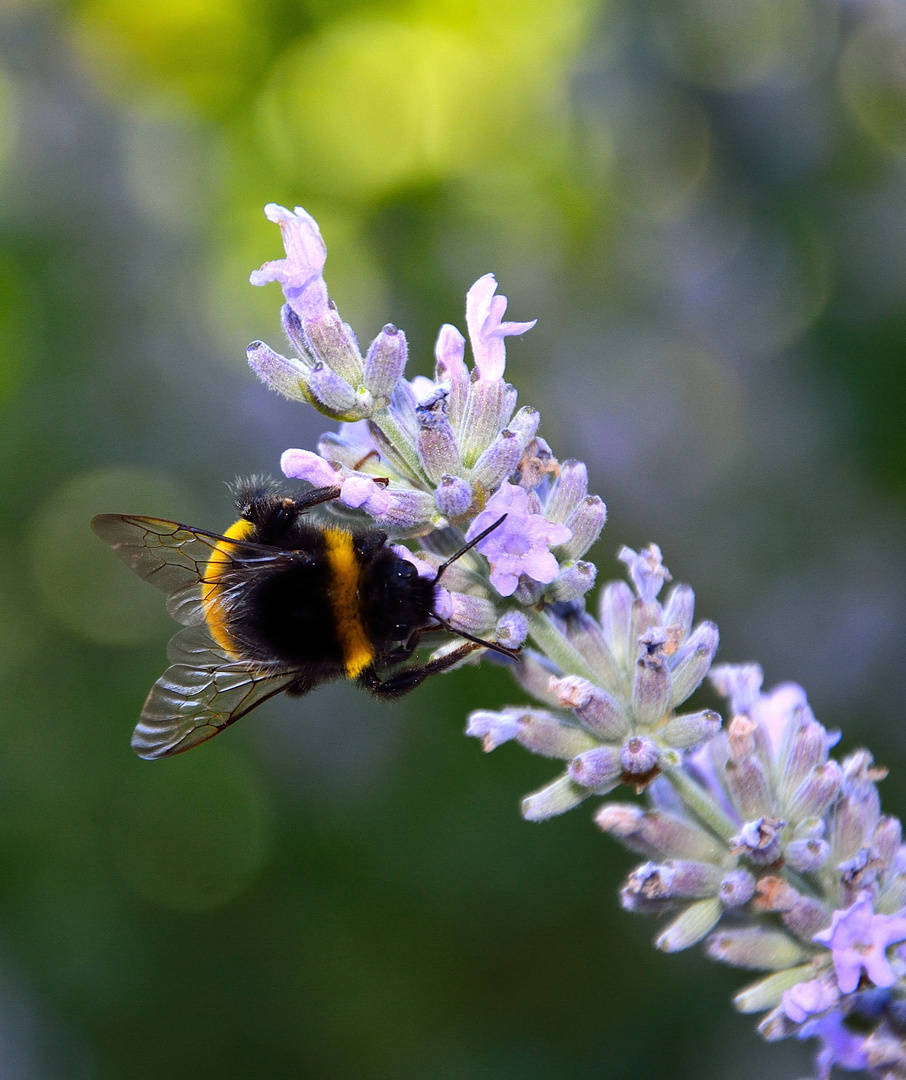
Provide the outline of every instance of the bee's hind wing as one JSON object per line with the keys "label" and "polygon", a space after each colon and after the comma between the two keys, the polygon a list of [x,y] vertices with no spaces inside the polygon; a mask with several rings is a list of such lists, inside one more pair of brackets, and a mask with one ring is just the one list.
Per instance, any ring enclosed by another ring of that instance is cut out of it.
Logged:
{"label": "bee's hind wing", "polygon": [[279,557],[279,553],[267,551],[254,544],[234,540],[172,521],[135,515],[102,514],[92,520],[92,528],[137,575],[168,594],[166,604],[169,615],[184,625],[193,626],[204,622],[205,614],[201,599],[205,568],[216,550],[219,562],[229,563],[231,550],[258,550],[258,562]]}
{"label": "bee's hind wing", "polygon": [[179,631],[170,642],[167,653],[172,663],[154,685],[146,701],[132,739],[132,747],[141,758],[152,759],[169,756],[185,751],[214,736],[266,700],[292,687],[299,690],[308,689],[301,683],[301,672],[285,668],[263,669],[245,661],[233,659],[215,643],[205,628],[198,626]]}

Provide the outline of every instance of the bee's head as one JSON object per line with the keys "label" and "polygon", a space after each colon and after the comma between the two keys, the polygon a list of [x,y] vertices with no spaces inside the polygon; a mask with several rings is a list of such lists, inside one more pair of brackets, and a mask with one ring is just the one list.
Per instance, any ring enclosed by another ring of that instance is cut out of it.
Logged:
{"label": "bee's head", "polygon": [[263,505],[271,506],[275,503],[282,501],[282,494],[278,482],[268,475],[256,474],[246,478],[237,478],[229,487],[240,517],[254,521],[259,517],[259,508]]}

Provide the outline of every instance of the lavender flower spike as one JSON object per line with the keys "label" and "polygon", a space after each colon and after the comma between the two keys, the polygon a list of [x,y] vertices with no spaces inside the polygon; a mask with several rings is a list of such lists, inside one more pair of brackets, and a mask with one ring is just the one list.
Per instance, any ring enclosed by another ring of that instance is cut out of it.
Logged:
{"label": "lavender flower spike", "polygon": [[[405,376],[406,336],[388,323],[363,360],[353,333],[329,302],[322,274],[326,252],[317,226],[305,211],[270,206],[266,212],[282,229],[286,255],[252,274],[253,284],[279,280],[286,296],[282,322],[299,359],[282,357],[258,341],[249,348],[251,366],[273,389],[349,423],[320,437],[316,450],[288,449],[281,460],[285,474],[317,487],[337,487],[339,495],[317,511],[344,529],[378,528],[402,544],[393,549],[435,583],[432,610],[436,618],[409,647],[433,649],[428,663],[457,648],[448,630],[521,651],[510,669],[523,693],[538,702],[472,712],[465,732],[489,751],[510,743],[559,763],[559,773],[521,801],[522,817],[538,823],[619,788],[645,796],[645,803],[610,802],[596,808],[595,821],[646,862],[630,872],[621,896],[627,910],[669,915],[654,944],[671,953],[703,942],[709,957],[761,974],[733,999],[739,1011],[764,1013],[758,1029],[765,1038],[817,1039],[817,1078],[828,1080],[831,1068],[868,1069],[879,1080],[906,1080],[906,853],[899,821],[882,813],[877,784],[884,774],[865,749],[838,763],[830,754],[838,738],[815,719],[802,688],[787,682],[765,693],[758,664],[711,666],[720,640],[715,624],[694,621],[694,591],[681,584],[659,599],[670,576],[657,545],[619,551],[630,579],[604,585],[594,618],[584,605],[597,568],[583,559],[605,524],[605,505],[589,491],[587,470],[580,461],[558,461],[539,429],[541,418],[505,380],[505,339],[535,325],[503,321],[507,303],[491,273],[477,280],[466,295],[466,319],[475,368],[468,369],[463,334],[447,323],[437,337],[433,378]],[[713,689],[727,701],[728,724],[706,703],[679,711],[709,674]],[[497,525],[469,551],[466,542]]]}

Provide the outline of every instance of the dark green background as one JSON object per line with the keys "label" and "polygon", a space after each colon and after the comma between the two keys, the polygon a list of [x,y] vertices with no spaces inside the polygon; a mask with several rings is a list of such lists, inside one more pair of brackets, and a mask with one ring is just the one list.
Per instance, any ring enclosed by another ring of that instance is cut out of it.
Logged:
{"label": "dark green background", "polygon": [[722,627],[721,660],[761,660],[769,682],[802,681],[822,722],[842,728],[844,750],[867,742],[894,773],[883,787],[887,810],[902,811],[906,454],[906,25],[892,3],[678,0],[656,4],[374,3],[319,0],[8,3],[0,13],[0,553],[0,1074],[5,1078],[423,1080],[551,1080],[796,1077],[808,1069],[803,1046],[764,1046],[728,1001],[746,977],[692,954],[664,957],[650,947],[656,924],[619,911],[615,893],[632,860],[593,828],[587,806],[541,827],[520,822],[517,798],[553,775],[553,765],[508,746],[487,757],[462,732],[468,710],[520,700],[504,672],[490,664],[433,681],[402,703],[380,708],[347,686],[272,705],[188,757],[147,765],[132,756],[127,739],[147,689],[162,668],[169,629],[159,596],[129,577],[86,527],[99,510],[171,515],[217,530],[231,520],[225,481],[252,471],[274,471],[286,446],[311,447],[326,421],[269,393],[244,366],[244,346],[258,336],[280,348],[278,290],[247,286],[247,272],[281,250],[260,209],[269,199],[309,207],[325,229],[330,290],[365,342],[388,320],[409,334],[412,374],[430,372],[432,342],[442,321],[463,325],[464,292],[481,273],[496,271],[514,319],[539,318],[537,329],[509,343],[509,373],[558,456],[583,458],[612,517],[596,550],[603,579],[617,575],[616,549],[657,540],[674,575],[696,587],[700,612]]}

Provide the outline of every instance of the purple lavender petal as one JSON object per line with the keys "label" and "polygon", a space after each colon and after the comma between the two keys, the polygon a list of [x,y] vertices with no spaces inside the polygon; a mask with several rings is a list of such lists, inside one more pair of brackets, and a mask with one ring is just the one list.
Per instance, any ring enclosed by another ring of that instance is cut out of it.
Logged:
{"label": "purple lavender petal", "polygon": [[732,712],[736,714],[746,714],[753,708],[759,697],[763,679],[762,668],[756,664],[722,664],[712,668],[709,677],[716,690],[721,696],[729,699]]}
{"label": "purple lavender petal", "polygon": [[845,1026],[839,1012],[835,1011],[817,1019],[806,1022],[799,1031],[797,1037],[803,1039],[815,1037],[820,1039],[822,1045],[816,1057],[816,1068],[817,1080],[827,1080],[834,1065],[839,1065],[843,1068],[852,1071],[865,1069],[868,1065],[868,1059],[864,1049],[865,1035],[852,1031]]}
{"label": "purple lavender petal", "polygon": [[373,479],[359,475],[349,477],[342,482],[340,497],[341,501],[347,506],[354,509],[360,508],[373,517],[379,517],[385,513],[391,502],[391,494],[382,486],[377,484]]}
{"label": "purple lavender petal", "polygon": [[517,711],[494,712],[481,710],[472,713],[467,720],[466,735],[481,739],[484,752],[490,752],[504,743],[517,737],[521,729],[521,722]]}
{"label": "purple lavender petal", "polygon": [[639,597],[646,603],[654,602],[664,582],[671,580],[671,575],[663,564],[660,548],[655,544],[650,544],[642,551],[638,553],[625,546],[618,552],[618,558],[626,564],[631,578]]}
{"label": "purple lavender petal", "polygon": [[440,329],[435,346],[438,379],[442,381],[448,380],[452,383],[468,379],[468,370],[464,361],[465,339],[457,328],[449,324],[444,324]]}
{"label": "purple lavender petal", "polygon": [[782,1006],[788,1018],[796,1023],[803,1023],[808,1016],[823,1012],[835,1005],[839,998],[839,994],[835,987],[819,979],[814,979],[799,984],[784,992],[782,999]]}
{"label": "purple lavender petal", "polygon": [[297,207],[294,213],[281,206],[272,203],[265,206],[265,213],[269,220],[279,224],[287,258],[267,262],[258,270],[252,272],[249,279],[253,285],[262,285],[272,281],[280,282],[287,302],[303,321],[319,319],[329,311],[328,295],[322,272],[326,257],[326,248],[317,224],[304,209]]}
{"label": "purple lavender petal", "polygon": [[472,523],[466,535],[468,541],[506,514],[506,519],[487,537],[477,545],[477,549],[487,558],[491,566],[491,582],[502,596],[511,596],[515,591],[521,574],[537,582],[548,584],[556,579],[559,572],[559,563],[549,550],[549,546],[565,542],[571,535],[571,531],[565,526],[547,521],[543,516],[530,512],[528,494],[521,488],[504,482],[488,502],[486,508]]}
{"label": "purple lavender petal", "polygon": [[849,993],[856,989],[863,968],[871,981],[878,987],[889,987],[897,981],[886,955],[886,950],[889,945],[906,940],[906,918],[874,913],[871,895],[865,890],[849,908],[833,912],[831,927],[814,935],[813,940],[831,949],[839,988],[844,993]]}
{"label": "purple lavender petal", "polygon": [[287,477],[306,480],[318,487],[334,485],[339,481],[340,477],[330,464],[318,455],[310,451],[299,449],[287,449],[281,457],[281,469]]}
{"label": "purple lavender petal", "polygon": [[521,323],[501,322],[508,302],[505,296],[495,296],[497,284],[494,274],[487,274],[474,283],[467,294],[466,317],[475,365],[481,380],[490,381],[502,378],[505,367],[505,352],[504,337],[523,334],[534,326],[537,320]]}

